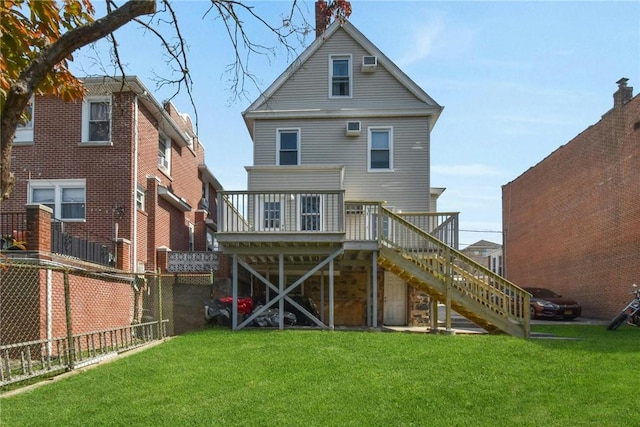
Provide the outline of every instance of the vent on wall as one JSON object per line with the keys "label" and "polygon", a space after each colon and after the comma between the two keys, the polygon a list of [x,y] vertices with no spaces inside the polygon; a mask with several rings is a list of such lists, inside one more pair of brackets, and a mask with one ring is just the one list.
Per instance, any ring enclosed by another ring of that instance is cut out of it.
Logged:
{"label": "vent on wall", "polygon": [[358,121],[355,121],[351,122],[347,122],[346,129],[346,135],[349,136],[356,136],[360,135],[361,129],[361,123]]}
{"label": "vent on wall", "polygon": [[377,66],[377,56],[363,56],[362,67],[362,72],[374,72]]}

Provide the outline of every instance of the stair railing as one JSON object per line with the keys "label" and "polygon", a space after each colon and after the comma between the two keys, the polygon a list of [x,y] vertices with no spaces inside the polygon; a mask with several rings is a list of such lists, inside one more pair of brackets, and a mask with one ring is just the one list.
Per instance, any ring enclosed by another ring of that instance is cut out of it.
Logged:
{"label": "stair railing", "polygon": [[449,284],[454,291],[477,310],[479,306],[490,312],[492,317],[498,316],[509,322],[521,325],[528,337],[530,316],[529,297],[527,292],[451,247],[440,241],[384,207],[380,206],[377,234],[380,246],[392,249],[443,283]]}

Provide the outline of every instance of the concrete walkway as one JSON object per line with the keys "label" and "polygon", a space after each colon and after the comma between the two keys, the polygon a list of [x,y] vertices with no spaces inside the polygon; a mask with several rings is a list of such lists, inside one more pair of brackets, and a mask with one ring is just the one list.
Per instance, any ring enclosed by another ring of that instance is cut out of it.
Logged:
{"label": "concrete walkway", "polygon": [[[401,332],[430,333],[468,334],[485,334],[489,333],[456,312],[452,310],[451,315],[451,330],[446,330],[446,309],[444,304],[438,304],[438,330],[436,331],[427,326],[383,326],[382,330],[396,331]],[[573,325],[577,324],[590,325],[600,325],[605,326],[609,324],[610,320],[602,320],[579,317],[573,320],[547,320],[539,319],[531,320],[531,325]],[[532,333],[532,338],[541,337],[549,337],[549,334],[538,334]]]}

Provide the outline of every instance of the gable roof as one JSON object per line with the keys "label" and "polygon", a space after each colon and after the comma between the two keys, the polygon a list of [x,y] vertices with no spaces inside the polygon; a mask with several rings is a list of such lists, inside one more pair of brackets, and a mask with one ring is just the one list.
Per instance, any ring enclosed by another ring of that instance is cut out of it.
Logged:
{"label": "gable roof", "polygon": [[473,250],[487,250],[487,249],[491,250],[498,249],[502,247],[502,245],[494,242],[492,242],[485,240],[480,240],[468,246],[467,247],[461,250],[461,252],[465,252]]}
{"label": "gable roof", "polygon": [[[402,85],[419,100],[425,104],[425,109],[420,111],[430,115],[434,119],[429,123],[432,129],[444,107],[440,105],[412,80],[352,24],[348,21],[342,23],[337,20],[330,24],[326,31],[302,52],[299,57],[290,64],[287,68],[242,114],[249,131],[253,136],[253,119],[260,117],[274,117],[278,112],[271,110],[255,111],[260,107],[264,105],[284,84],[311,56],[322,47],[325,42],[341,29],[354,39],[367,52],[378,57],[378,63],[382,66]],[[286,114],[292,113],[289,109]]]}

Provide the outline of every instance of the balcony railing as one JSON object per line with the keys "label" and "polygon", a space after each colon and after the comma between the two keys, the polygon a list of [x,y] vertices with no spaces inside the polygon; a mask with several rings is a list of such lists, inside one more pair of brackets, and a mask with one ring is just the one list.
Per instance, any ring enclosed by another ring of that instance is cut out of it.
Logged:
{"label": "balcony railing", "polygon": [[[298,191],[282,192],[263,192],[227,191],[219,193],[219,233],[344,233],[347,241],[366,241],[377,240],[378,219],[381,203],[366,201],[344,201],[344,191],[324,192],[302,192]],[[402,218],[446,244],[457,249],[458,241],[458,213],[398,213]]]}
{"label": "balcony railing", "polygon": [[89,232],[78,224],[71,223],[67,223],[57,220],[52,220],[51,227],[51,252],[54,253],[74,257],[83,260],[107,266],[113,265],[114,257],[114,243],[107,238],[101,237]]}
{"label": "balcony railing", "polygon": [[344,191],[327,192],[319,191],[253,192],[243,191],[233,192],[228,191],[219,193],[218,233],[265,232],[290,233],[339,233],[344,232]]}
{"label": "balcony railing", "polygon": [[27,227],[26,222],[26,213],[22,212],[7,212],[3,213],[0,213],[0,250],[17,248],[13,245],[21,243],[26,242],[26,231]]}

